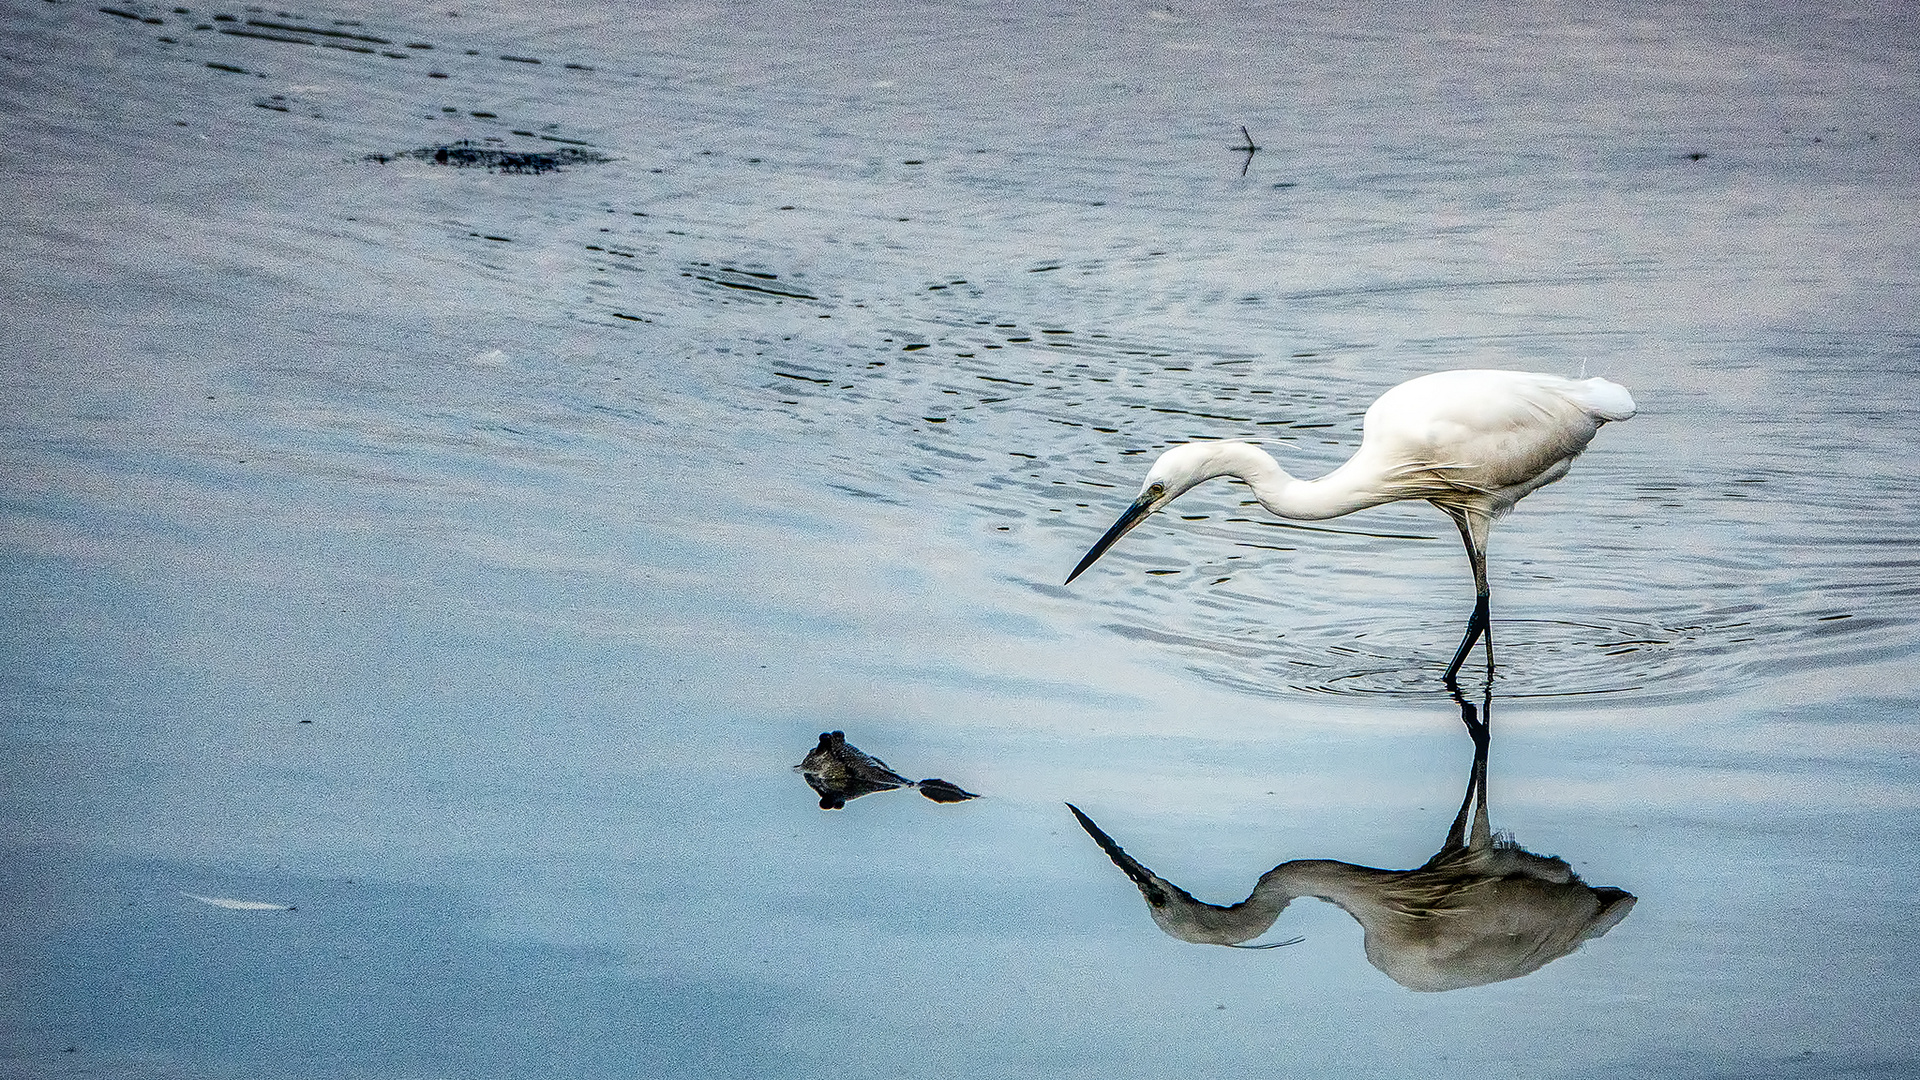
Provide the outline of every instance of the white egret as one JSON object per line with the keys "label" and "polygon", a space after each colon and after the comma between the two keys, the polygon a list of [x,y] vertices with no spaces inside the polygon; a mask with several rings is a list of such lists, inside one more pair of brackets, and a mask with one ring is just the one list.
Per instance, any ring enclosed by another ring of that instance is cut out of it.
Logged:
{"label": "white egret", "polygon": [[1067,577],[1069,584],[1127,532],[1192,488],[1210,479],[1229,477],[1245,481],[1265,510],[1286,519],[1320,521],[1397,500],[1427,500],[1455,522],[1468,552],[1476,588],[1476,607],[1444,678],[1451,685],[1476,640],[1485,634],[1489,668],[1492,656],[1485,554],[1490,525],[1525,495],[1563,477],[1603,423],[1633,417],[1637,407],[1627,389],[1599,377],[1580,380],[1542,374],[1496,370],[1463,370],[1428,374],[1400,384],[1380,396],[1365,414],[1361,447],[1346,463],[1318,480],[1300,480],[1286,473],[1264,449],[1242,441],[1200,441],[1176,446],[1162,454],[1149,471],[1138,496]]}

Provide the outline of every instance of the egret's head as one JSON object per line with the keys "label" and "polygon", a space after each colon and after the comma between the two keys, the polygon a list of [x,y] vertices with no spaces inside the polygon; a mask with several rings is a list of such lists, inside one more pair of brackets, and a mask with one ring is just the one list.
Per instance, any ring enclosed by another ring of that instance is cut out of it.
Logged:
{"label": "egret's head", "polygon": [[1178,445],[1164,452],[1151,467],[1136,498],[1103,537],[1095,544],[1067,578],[1069,584],[1124,535],[1153,513],[1162,509],[1187,491],[1207,480],[1232,473],[1231,463],[1223,448],[1240,446],[1244,444],[1210,441]]}

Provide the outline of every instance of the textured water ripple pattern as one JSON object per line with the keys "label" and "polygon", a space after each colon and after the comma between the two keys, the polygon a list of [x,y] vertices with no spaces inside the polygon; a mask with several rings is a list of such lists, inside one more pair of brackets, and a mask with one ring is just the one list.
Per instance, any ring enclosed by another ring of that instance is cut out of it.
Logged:
{"label": "textured water ripple pattern", "polygon": [[[1274,522],[1230,485],[1198,492],[1134,535],[1069,592],[1057,582],[1130,497],[1153,452],[1187,438],[1254,438],[1301,476],[1324,473],[1357,446],[1363,408],[1382,389],[1428,369],[1486,365],[1611,375],[1635,390],[1643,415],[1605,431],[1567,480],[1534,496],[1494,534],[1495,626],[1502,681],[1512,695],[1689,699],[1792,671],[1911,655],[1920,561],[1911,556],[1919,499],[1908,458],[1920,340],[1897,303],[1898,260],[1776,257],[1893,205],[1819,202],[1858,175],[1881,178],[1915,153],[1910,132],[1727,129],[1712,155],[1676,141],[1625,153],[1597,138],[1562,156],[1425,157],[1413,142],[1268,153],[1242,178],[1219,133],[1091,138],[1010,114],[981,91],[873,77],[872,57],[773,49],[765,67],[727,71],[695,34],[654,55],[600,56],[529,20],[526,41],[462,41],[458,24],[375,25],[318,14],[124,7],[61,11],[55,30],[178,61],[175,82],[227,117],[251,113],[242,137],[358,171],[369,206],[282,232],[361,236],[368,250],[418,244],[431,265],[552,315],[542,331],[640,377],[618,389],[553,373],[513,386],[519,403],[472,444],[563,458],[581,429],[664,429],[699,414],[702,440],[786,468],[830,507],[883,499],[925,509],[931,527],[968,533],[1041,603],[1097,606],[1107,633],[1164,645],[1170,661],[1256,695],[1431,693],[1472,600],[1462,556],[1444,519],[1424,508],[1388,508],[1313,527]],[[1748,220],[1759,278],[1747,305],[1698,303],[1716,288],[1697,221],[1749,212],[1753,190],[1829,218]],[[592,155],[592,170],[441,180],[419,145]],[[1132,116],[1157,116],[1147,86],[1117,87],[1143,102]]]}

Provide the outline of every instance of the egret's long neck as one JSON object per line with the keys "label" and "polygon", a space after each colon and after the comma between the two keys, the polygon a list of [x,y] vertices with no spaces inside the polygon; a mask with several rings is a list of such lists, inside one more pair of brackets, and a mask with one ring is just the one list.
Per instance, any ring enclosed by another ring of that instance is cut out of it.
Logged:
{"label": "egret's long neck", "polygon": [[1262,876],[1248,902],[1263,900],[1270,905],[1276,898],[1312,897],[1332,903],[1352,913],[1365,907],[1382,886],[1394,880],[1401,873],[1329,860],[1295,860],[1279,865]]}
{"label": "egret's long neck", "polygon": [[1247,443],[1222,442],[1218,450],[1219,475],[1237,477],[1248,484],[1263,507],[1277,516],[1298,520],[1316,520],[1336,517],[1390,501],[1394,497],[1380,491],[1375,483],[1351,462],[1318,480],[1301,480],[1289,474],[1264,450]]}
{"label": "egret's long neck", "polygon": [[1266,876],[1246,900],[1227,907],[1202,902],[1134,859],[1079,809],[1068,804],[1073,813],[1096,843],[1139,889],[1157,926],[1174,938],[1198,944],[1235,945],[1259,936],[1271,927],[1293,896],[1283,890],[1267,886]]}
{"label": "egret's long neck", "polygon": [[1267,932],[1298,893],[1269,884],[1265,877],[1247,899],[1227,907],[1201,902],[1175,885],[1140,867],[1143,872],[1135,882],[1147,899],[1151,916],[1163,931],[1178,939],[1198,944],[1235,945],[1254,939]]}
{"label": "egret's long neck", "polygon": [[1296,897],[1313,897],[1331,902],[1357,916],[1366,909],[1370,894],[1395,875],[1391,872],[1326,860],[1293,860],[1264,873],[1247,899],[1227,907],[1205,904],[1141,866],[1144,880],[1136,882],[1148,896],[1152,916],[1165,932],[1193,943],[1224,944],[1244,942],[1264,934]]}

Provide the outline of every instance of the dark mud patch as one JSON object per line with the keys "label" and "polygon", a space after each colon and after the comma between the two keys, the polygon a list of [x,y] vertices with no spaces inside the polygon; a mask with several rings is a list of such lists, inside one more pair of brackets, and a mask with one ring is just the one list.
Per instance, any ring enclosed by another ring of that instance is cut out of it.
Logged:
{"label": "dark mud patch", "polygon": [[614,159],[593,150],[570,146],[540,151],[525,151],[485,145],[463,140],[455,143],[436,145],[394,154],[372,154],[366,156],[365,161],[383,164],[402,159],[411,159],[458,168],[483,168],[490,172],[534,175],[562,171],[565,167],[607,163]]}

